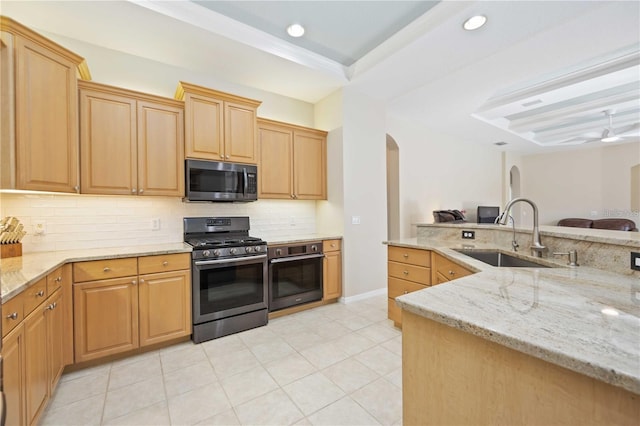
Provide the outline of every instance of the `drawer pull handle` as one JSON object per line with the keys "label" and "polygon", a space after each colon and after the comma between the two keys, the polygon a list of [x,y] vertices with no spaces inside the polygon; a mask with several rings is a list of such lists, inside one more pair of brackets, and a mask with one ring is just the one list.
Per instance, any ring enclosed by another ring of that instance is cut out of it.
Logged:
{"label": "drawer pull handle", "polygon": [[6,316],[6,319],[17,320],[18,316],[17,312],[14,312]]}
{"label": "drawer pull handle", "polygon": [[453,270],[449,270],[449,275],[453,276],[454,274],[455,276],[455,272]]}
{"label": "drawer pull handle", "polygon": [[44,296],[44,292],[45,291],[41,290],[34,295],[37,297],[42,297]]}
{"label": "drawer pull handle", "polygon": [[403,254],[404,259],[405,258],[408,258],[409,255],[407,254]]}
{"label": "drawer pull handle", "polygon": [[112,270],[111,269],[110,267],[104,267],[103,270],[104,272],[108,272]]}
{"label": "drawer pull handle", "polygon": [[53,281],[57,282],[61,282],[62,281],[62,277],[60,276],[59,276]]}
{"label": "drawer pull handle", "polygon": [[168,261],[165,261],[161,264],[164,266],[168,266]]}
{"label": "drawer pull handle", "polygon": [[410,273],[406,270],[404,270],[403,273],[404,275],[408,275]]}

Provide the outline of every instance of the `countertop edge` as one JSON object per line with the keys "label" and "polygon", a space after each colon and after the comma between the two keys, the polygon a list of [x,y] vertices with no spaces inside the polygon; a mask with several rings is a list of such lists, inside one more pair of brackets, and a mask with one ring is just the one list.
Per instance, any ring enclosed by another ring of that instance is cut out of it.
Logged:
{"label": "countertop edge", "polygon": [[41,260],[45,264],[38,273],[26,277],[24,283],[9,290],[1,295],[3,304],[13,298],[45,277],[54,270],[68,263],[98,260],[159,255],[168,254],[190,253],[193,249],[188,244],[182,243],[168,243],[165,247],[157,248],[150,246],[114,247],[85,250],[81,253],[77,250],[53,252],[37,252],[27,253],[20,257],[0,259],[1,263],[22,263],[24,259],[36,259],[49,257],[50,260]]}

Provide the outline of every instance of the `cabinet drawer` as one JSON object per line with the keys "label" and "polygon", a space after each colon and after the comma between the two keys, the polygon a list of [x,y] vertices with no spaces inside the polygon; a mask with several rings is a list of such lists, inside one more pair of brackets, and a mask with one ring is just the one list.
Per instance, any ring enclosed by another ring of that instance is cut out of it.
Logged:
{"label": "cabinet drawer", "polygon": [[416,249],[392,246],[388,246],[388,260],[396,262],[407,263],[419,266],[430,267],[431,263],[431,251],[427,250]]}
{"label": "cabinet drawer", "polygon": [[46,278],[43,278],[35,284],[25,290],[21,295],[23,301],[24,317],[28,316],[34,309],[46,299]]}
{"label": "cabinet drawer", "polygon": [[428,286],[413,282],[395,278],[389,277],[388,280],[388,297],[394,299],[399,296],[423,289],[428,288]]}
{"label": "cabinet drawer", "polygon": [[388,301],[388,318],[398,324],[402,323],[401,322],[402,316],[402,309],[398,306],[396,304],[394,299],[389,298]]}
{"label": "cabinet drawer", "polygon": [[337,239],[333,239],[335,240],[324,240],[323,243],[323,252],[340,251],[341,249],[341,240]]}
{"label": "cabinet drawer", "polygon": [[55,270],[46,276],[47,295],[52,295],[57,289],[61,287],[63,278],[63,267],[60,267]]}
{"label": "cabinet drawer", "polygon": [[472,274],[472,272],[461,266],[453,262],[448,259],[438,255],[435,262],[436,272],[447,278],[449,280],[451,280],[463,277]]}
{"label": "cabinet drawer", "polygon": [[6,336],[13,329],[22,321],[24,317],[23,298],[23,294],[19,294],[7,302],[2,304],[2,337]]}
{"label": "cabinet drawer", "polygon": [[413,265],[394,262],[390,261],[388,264],[388,276],[411,281],[427,285],[431,285],[431,272],[430,268],[427,268]]}
{"label": "cabinet drawer", "polygon": [[138,259],[138,271],[140,275],[144,274],[164,272],[188,269],[191,267],[191,260],[189,252],[176,254],[159,255],[140,257]]}
{"label": "cabinet drawer", "polygon": [[82,262],[74,263],[73,268],[73,272],[74,282],[81,282],[98,280],[116,278],[128,276],[137,275],[137,258],[133,257],[134,258],[113,259]]}

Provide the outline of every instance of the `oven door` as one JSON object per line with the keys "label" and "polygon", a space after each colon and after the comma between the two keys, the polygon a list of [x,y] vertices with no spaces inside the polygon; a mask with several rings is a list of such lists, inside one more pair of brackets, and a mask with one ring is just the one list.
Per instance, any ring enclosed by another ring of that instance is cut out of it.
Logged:
{"label": "oven door", "polygon": [[268,268],[266,255],[253,256],[229,259],[209,260],[197,260],[193,262],[192,274],[193,292],[193,314],[194,324],[198,324],[267,308],[268,288]]}
{"label": "oven door", "polygon": [[269,270],[269,310],[273,311],[284,308],[322,299],[323,287],[323,260],[324,254],[315,254],[271,259]]}

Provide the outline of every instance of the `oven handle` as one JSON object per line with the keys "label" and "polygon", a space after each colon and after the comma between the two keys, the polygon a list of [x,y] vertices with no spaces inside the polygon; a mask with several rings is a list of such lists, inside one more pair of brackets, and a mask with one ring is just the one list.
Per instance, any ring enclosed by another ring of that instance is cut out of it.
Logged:
{"label": "oven handle", "polygon": [[265,259],[268,255],[258,255],[256,256],[238,257],[226,259],[211,260],[201,261],[196,261],[193,263],[197,266],[218,264],[235,263],[250,261],[261,259]]}
{"label": "oven handle", "polygon": [[315,254],[298,256],[294,256],[281,258],[272,259],[271,258],[270,263],[274,264],[276,263],[291,262],[295,261],[311,259],[320,258],[324,257],[324,254],[320,253],[321,254]]}

